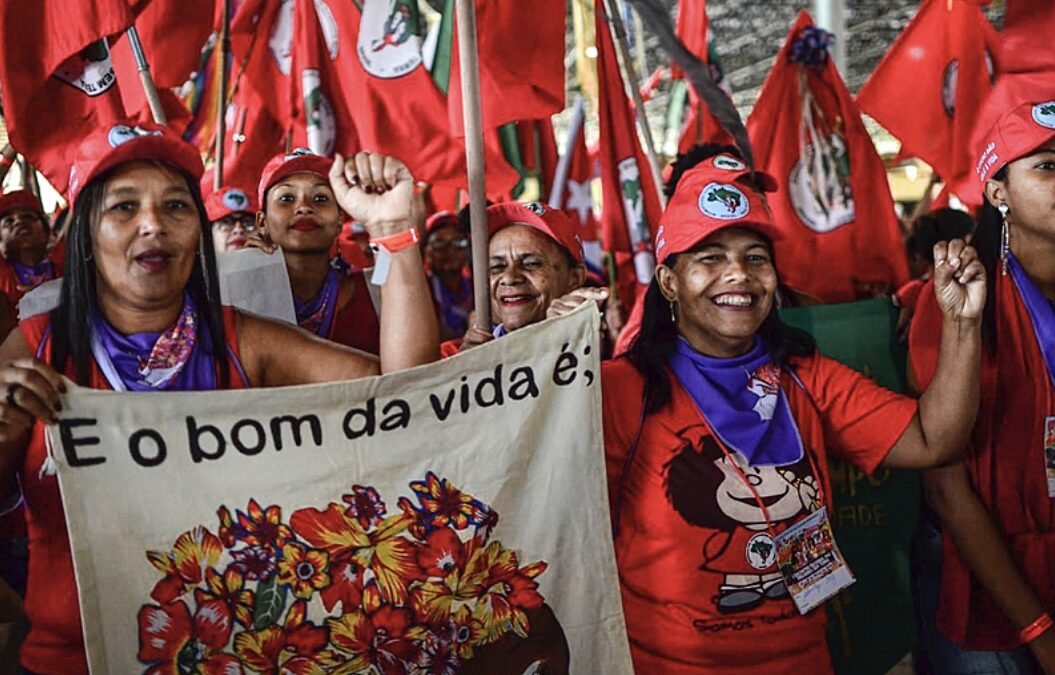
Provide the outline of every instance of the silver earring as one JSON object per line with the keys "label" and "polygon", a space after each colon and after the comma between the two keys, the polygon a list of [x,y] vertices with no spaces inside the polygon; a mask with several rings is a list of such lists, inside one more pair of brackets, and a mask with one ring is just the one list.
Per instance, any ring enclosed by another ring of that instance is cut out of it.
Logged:
{"label": "silver earring", "polygon": [[1008,272],[1009,244],[1010,238],[1009,226],[1007,218],[1010,209],[1006,203],[1002,203],[997,207],[1002,219],[1000,251],[1001,273],[1006,276]]}
{"label": "silver earring", "polygon": [[670,310],[670,317],[672,323],[676,323],[675,302],[670,300],[669,304]]}

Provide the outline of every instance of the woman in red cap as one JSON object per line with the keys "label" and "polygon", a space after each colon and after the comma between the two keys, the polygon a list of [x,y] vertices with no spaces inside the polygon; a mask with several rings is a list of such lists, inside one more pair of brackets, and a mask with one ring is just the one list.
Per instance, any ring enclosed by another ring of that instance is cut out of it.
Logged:
{"label": "woman in red cap", "polygon": [[258,208],[255,197],[249,191],[233,186],[224,186],[217,190],[207,192],[204,203],[208,217],[212,224],[212,233],[214,249],[216,253],[245,249],[249,239],[256,231],[256,215]]}
{"label": "woman in red cap", "polygon": [[[263,237],[282,250],[287,265],[298,323],[304,329],[328,340],[374,354],[378,353],[380,324],[365,276],[362,270],[352,270],[340,256],[333,255],[334,246],[345,219],[329,181],[330,160],[302,148],[287,155],[276,156],[265,166],[259,186],[260,210],[257,215],[257,223]],[[413,245],[418,241],[418,229],[409,229],[399,247]],[[368,178],[373,170],[380,181],[382,167],[365,165],[359,168]],[[365,189],[375,189],[368,184]]]}
{"label": "woman in red cap", "polygon": [[426,222],[424,253],[428,278],[443,337],[452,338],[464,335],[468,327],[468,320],[474,308],[473,284],[467,269],[470,243],[466,228],[462,226],[458,215],[449,211],[441,211],[430,216]]}
{"label": "woman in red cap", "polygon": [[[920,640],[936,672],[1035,672],[1055,673],[1055,638],[1051,613],[1055,605],[1055,316],[1055,105],[1055,84],[1051,77],[1012,74],[999,78],[979,117],[973,139],[978,159],[976,168],[985,200],[973,240],[987,272],[988,293],[982,321],[983,344],[980,410],[963,462],[925,473],[925,495],[938,523],[930,522],[931,571],[921,582],[924,607],[931,605],[929,621],[925,619]],[[910,330],[910,363],[921,388],[936,379],[938,348],[934,332],[940,309],[925,288]],[[934,605],[940,632],[933,629]]]}
{"label": "woman in red cap", "polygon": [[462,340],[450,340],[441,345],[442,355],[448,356],[556,315],[564,314],[585,301],[603,301],[607,296],[607,289],[583,287],[587,273],[582,243],[571,220],[562,212],[537,202],[526,204],[508,202],[488,206],[490,297],[493,329],[489,331],[471,326]]}
{"label": "woman in red cap", "polygon": [[647,293],[641,330],[628,355],[604,363],[602,373],[606,459],[623,604],[635,669],[640,673],[688,674],[827,673],[832,671],[825,635],[825,612],[813,609],[853,581],[826,522],[831,493],[827,453],[833,452],[870,474],[878,467],[931,467],[955,456],[966,438],[976,407],[979,320],[984,299],[984,273],[972,250],[959,241],[936,247],[938,291],[945,317],[941,374],[919,402],[881,388],[862,375],[818,354],[811,336],[781,323],[775,309],[778,277],[773,242],[779,238],[759,189],[773,178],[751,173],[738,157],[722,153],[698,164],[683,175],[662,217],[654,246],[660,263]]}
{"label": "woman in red cap", "polygon": [[[380,361],[292,327],[221,307],[211,235],[197,184],[203,168],[197,151],[164,128],[128,123],[101,130],[82,145],[69,182],[73,211],[61,304],[54,312],[24,321],[0,349],[0,498],[13,508],[24,498],[30,542],[30,565],[25,610],[32,628],[21,650],[22,667],[30,673],[87,673],[71,555],[57,480],[48,470],[42,426],[55,421],[60,410],[61,372],[86,387],[141,392],[266,387],[357,378],[408,367],[436,358],[437,334],[417,246],[392,253]],[[341,206],[365,223],[380,246],[415,226],[420,205],[414,205],[414,179],[398,160],[361,153],[355,159],[334,161],[329,177]],[[186,655],[188,672],[195,671],[193,650]],[[384,169],[373,174],[363,170],[372,164]]]}
{"label": "woman in red cap", "polygon": [[58,247],[53,251],[49,250],[51,241],[47,218],[37,197],[29,190],[19,190],[0,196],[0,251],[4,258],[4,263],[0,265],[0,291],[6,299],[10,309],[15,312],[22,295],[44,282],[61,276],[63,247]]}

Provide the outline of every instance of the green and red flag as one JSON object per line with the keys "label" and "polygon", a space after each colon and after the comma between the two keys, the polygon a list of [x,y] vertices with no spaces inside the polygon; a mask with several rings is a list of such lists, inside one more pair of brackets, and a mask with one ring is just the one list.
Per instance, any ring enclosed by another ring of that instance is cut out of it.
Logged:
{"label": "green and red flag", "polygon": [[630,307],[637,296],[650,283],[656,264],[653,243],[661,209],[650,165],[637,135],[633,106],[626,94],[610,29],[607,23],[602,1],[595,3],[597,62],[599,86],[600,161],[603,201],[601,216],[601,237],[604,249],[615,258],[618,292],[624,307]]}
{"label": "green and red flag", "polygon": [[[981,100],[991,91],[999,47],[999,36],[979,8],[959,1],[925,0],[917,13],[894,43],[858,94],[857,102],[862,111],[872,116],[902,143],[901,155],[918,157],[933,167],[951,189],[962,201],[980,205],[981,199],[974,168],[977,151],[971,144],[971,135]],[[906,105],[907,92],[911,92],[912,105]]]}
{"label": "green and red flag", "polygon": [[[720,60],[714,45],[706,10],[706,0],[681,0],[678,5],[676,32],[678,39],[698,58],[708,64],[712,80],[729,93],[725,84]],[[678,152],[685,152],[695,144],[711,142],[725,144],[733,144],[733,139],[723,128],[690,83],[687,94],[688,100],[678,147]],[[682,71],[675,63],[671,67],[673,79],[683,79]]]}
{"label": "green and red flag", "polygon": [[0,0],[0,89],[3,95],[3,111],[11,144],[45,175],[58,191],[66,192],[70,160],[85,136],[97,128],[125,116],[107,40],[123,33],[133,22],[146,3],[141,0],[100,0],[93,2],[72,2],[61,0]]}
{"label": "green and red flag", "polygon": [[768,199],[776,225],[786,233],[778,249],[778,264],[783,280],[793,288],[810,293],[829,303],[873,297],[908,280],[907,262],[883,162],[865,128],[859,112],[827,51],[831,35],[814,27],[808,12],[801,12],[764,84],[747,126],[759,169],[776,177],[781,188]]}

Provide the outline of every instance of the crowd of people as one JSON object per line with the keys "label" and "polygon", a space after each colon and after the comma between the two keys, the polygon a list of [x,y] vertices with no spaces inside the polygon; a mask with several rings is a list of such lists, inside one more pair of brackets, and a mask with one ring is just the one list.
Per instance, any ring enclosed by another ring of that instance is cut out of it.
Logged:
{"label": "crowd of people", "polygon": [[[918,581],[922,647],[916,663],[921,672],[1054,672],[1055,471],[1049,471],[1045,453],[1055,453],[1055,126],[1034,113],[1054,92],[1029,76],[1000,79],[975,134],[984,204],[975,227],[967,214],[942,210],[919,218],[906,246],[918,256],[917,279],[895,294],[907,321],[915,396],[894,393],[819,353],[812,336],[781,321],[778,308],[813,301],[780,281],[779,256],[796,242],[770,215],[765,195],[779,187],[776,178],[751,170],[734,147],[708,144],[678,158],[668,184],[670,197],[655,235],[656,273],[624,327],[617,313],[606,312],[602,379],[605,464],[622,599],[634,667],[641,674],[831,672],[821,603],[841,588],[838,559],[823,573],[791,568],[817,559],[793,548],[826,528],[832,497],[829,462],[837,456],[869,474],[882,467],[925,469],[927,542]],[[604,309],[609,291],[589,278],[576,228],[563,212],[539,204],[501,203],[488,206],[490,327],[475,323],[467,216],[444,211],[427,217],[422,187],[399,159],[366,152],[330,159],[300,150],[277,156],[264,167],[258,184],[203,189],[200,153],[164,127],[129,123],[86,137],[72,163],[68,212],[53,227],[33,192],[16,190],[0,197],[0,331],[0,496],[4,513],[0,576],[23,597],[28,628],[19,653],[22,673],[87,673],[73,566],[57,479],[45,471],[44,426],[61,415],[65,378],[90,388],[143,392],[269,387],[353,379],[409,368],[456,354],[592,302]],[[221,303],[216,256],[248,247],[283,253],[298,327],[239,311]],[[18,305],[25,292],[61,276],[61,300],[55,310],[18,322]]]}

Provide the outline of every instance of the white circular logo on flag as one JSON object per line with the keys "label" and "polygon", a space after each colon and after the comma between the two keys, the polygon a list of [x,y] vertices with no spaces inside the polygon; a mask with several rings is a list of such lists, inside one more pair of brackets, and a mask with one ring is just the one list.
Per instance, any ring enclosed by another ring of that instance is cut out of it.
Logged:
{"label": "white circular logo on flag", "polygon": [[248,196],[242,190],[235,188],[231,188],[225,192],[222,198],[222,202],[225,207],[232,211],[245,211],[249,202]]}
{"label": "white circular logo on flag", "polygon": [[417,32],[419,19],[416,7],[411,5],[410,0],[365,0],[362,5],[360,24],[356,50],[363,68],[372,76],[387,79],[396,78],[406,75],[422,64],[421,39]]}
{"label": "white circular logo on flag", "polygon": [[715,168],[731,171],[744,171],[747,167],[743,162],[729,155],[721,154],[714,157],[712,163]]}
{"label": "white circular logo on flag", "polygon": [[1032,109],[1032,117],[1036,123],[1047,128],[1055,129],[1055,101],[1046,102],[1034,105]]}
{"label": "white circular logo on flag", "polygon": [[748,541],[746,546],[745,553],[747,561],[754,569],[761,570],[767,569],[775,564],[776,560],[776,546],[773,538],[767,532],[760,532],[751,537]]}
{"label": "white circular logo on flag", "polygon": [[740,189],[733,185],[711,182],[702,190],[698,199],[698,205],[701,212],[708,217],[721,220],[737,220],[746,216],[750,211],[750,206],[748,198]]}

